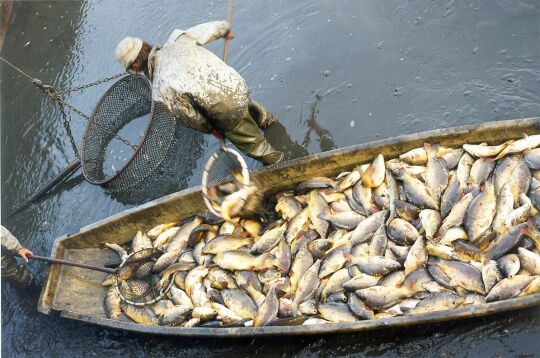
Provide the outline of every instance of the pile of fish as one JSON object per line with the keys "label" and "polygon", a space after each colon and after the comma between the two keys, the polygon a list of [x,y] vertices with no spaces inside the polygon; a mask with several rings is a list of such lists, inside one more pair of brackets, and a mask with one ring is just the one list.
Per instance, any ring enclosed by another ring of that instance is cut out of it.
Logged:
{"label": "pile of fish", "polygon": [[148,325],[194,326],[213,327],[317,324],[347,322],[428,312],[508,299],[540,292],[540,147],[540,134],[493,146],[485,144],[464,144],[461,149],[428,144],[387,161],[379,154],[373,161],[331,178],[316,177],[299,184],[294,191],[278,193],[271,207],[275,219],[263,227],[262,220],[235,217],[226,221],[201,214],[184,222],[158,225],[145,233],[139,232],[130,244],[124,247],[108,245],[122,256],[149,247],[160,248],[165,252],[151,267],[160,288],[174,282],[164,298],[155,304],[141,307],[122,302],[115,288],[115,277],[108,277],[103,285],[110,286],[105,299],[105,311],[110,319],[129,320]]}

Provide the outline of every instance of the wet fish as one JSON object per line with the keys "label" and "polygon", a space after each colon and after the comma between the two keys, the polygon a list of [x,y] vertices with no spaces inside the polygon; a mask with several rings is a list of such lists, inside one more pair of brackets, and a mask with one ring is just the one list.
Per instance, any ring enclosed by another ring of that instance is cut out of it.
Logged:
{"label": "wet fish", "polygon": [[343,290],[344,284],[350,280],[351,276],[347,268],[343,268],[338,270],[330,276],[327,283],[322,291],[321,298],[324,301],[331,294]]}
{"label": "wet fish", "polygon": [[362,272],[371,275],[385,275],[394,270],[398,270],[401,266],[397,261],[389,259],[385,257],[375,256],[362,256],[358,257],[352,257],[352,264],[358,265]]}
{"label": "wet fish", "polygon": [[453,227],[449,229],[448,229],[440,239],[439,243],[443,245],[451,245],[453,241],[460,240],[466,240],[468,239],[467,234],[463,228],[461,227]]}
{"label": "wet fish", "polygon": [[440,226],[442,221],[441,216],[438,211],[430,209],[425,209],[420,212],[420,219],[423,227],[425,231],[426,238],[430,240],[434,238]]}
{"label": "wet fish", "polygon": [[540,145],[540,135],[532,135],[530,136],[526,136],[525,138],[514,141],[508,144],[499,154],[495,159],[499,159],[509,154],[518,153],[533,149]]}
{"label": "wet fish", "polygon": [[273,286],[269,291],[264,301],[258,310],[254,318],[253,323],[255,327],[258,327],[266,325],[275,319],[276,319],[279,307],[279,303],[275,288]]}
{"label": "wet fish", "polygon": [[492,260],[488,261],[486,260],[482,267],[482,278],[485,288],[486,292],[489,292],[502,278],[500,273],[498,269],[496,261]]}
{"label": "wet fish", "polygon": [[476,197],[472,201],[468,208],[463,222],[468,236],[469,240],[474,241],[491,226],[496,210],[496,198],[493,185],[488,182],[485,186],[484,190]]}
{"label": "wet fish", "polygon": [[455,308],[461,305],[465,302],[465,298],[457,295],[451,292],[447,291],[433,294],[422,300],[412,309],[407,312],[409,314],[417,314],[421,313],[437,311],[447,309]]}
{"label": "wet fish", "polygon": [[425,165],[427,161],[427,154],[424,148],[420,147],[421,148],[416,148],[404,153],[399,156],[399,159],[411,165]]}
{"label": "wet fish", "polygon": [[380,225],[373,235],[369,245],[369,249],[368,256],[383,256],[386,249],[388,240],[386,230],[386,225]]}
{"label": "wet fish", "polygon": [[456,171],[456,176],[461,188],[464,189],[468,186],[471,169],[475,161],[473,157],[466,152],[460,159]]}
{"label": "wet fish", "polygon": [[153,312],[150,312],[146,307],[142,306],[135,306],[121,301],[120,306],[123,312],[132,320],[137,323],[147,325],[153,326],[157,326],[159,323],[158,319]]}
{"label": "wet fish", "polygon": [[447,168],[451,170],[456,168],[464,152],[465,151],[461,148],[457,148],[450,151],[439,157],[444,160]]}
{"label": "wet fish", "polygon": [[469,207],[474,198],[474,193],[468,193],[462,197],[454,207],[453,207],[448,215],[443,221],[436,236],[439,237],[443,236],[446,232],[448,230],[453,227],[460,227],[463,223]]}
{"label": "wet fish", "polygon": [[520,194],[527,194],[528,190],[532,176],[530,170],[523,160],[519,160],[516,165],[512,171],[508,182],[510,185],[514,198],[514,204],[516,207],[519,203]]}
{"label": "wet fish", "polygon": [[310,223],[310,213],[309,208],[305,208],[296,215],[290,222],[287,229],[286,238],[288,243],[292,243],[300,238],[307,230],[308,226]]}
{"label": "wet fish", "polygon": [[416,270],[424,267],[428,258],[428,254],[425,247],[425,239],[421,236],[416,239],[416,240],[412,246],[408,254],[404,264],[405,272],[406,276]]}
{"label": "wet fish", "polygon": [[291,293],[295,293],[299,282],[301,278],[313,263],[314,262],[313,257],[308,248],[306,244],[303,244],[296,255],[293,261],[290,272]]}
{"label": "wet fish", "polygon": [[513,210],[514,202],[513,195],[509,184],[507,182],[501,189],[497,197],[496,208],[496,214],[493,221],[493,228],[498,235],[502,235],[508,231],[508,226],[506,225],[506,221],[510,214]]}
{"label": "wet fish", "polygon": [[483,158],[488,157],[492,157],[496,156],[513,141],[509,141],[496,146],[481,145],[463,144],[463,149],[472,155],[476,157],[481,157]]}
{"label": "wet fish", "polygon": [[287,195],[279,195],[277,199],[277,203],[275,207],[275,211],[280,214],[281,217],[285,220],[290,220],[298,214],[302,209],[300,205],[296,199],[291,195]]}
{"label": "wet fish", "polygon": [[319,215],[323,213],[326,210],[328,210],[328,206],[326,202],[322,196],[315,190],[310,192],[308,204],[309,213],[309,217],[315,229],[321,237],[326,237],[329,226],[327,221],[319,218]]}
{"label": "wet fish", "polygon": [[369,307],[374,310],[383,310],[392,306],[402,301],[403,299],[408,298],[411,293],[408,289],[403,287],[399,288],[395,287],[377,286],[367,288],[356,291],[356,295]]}
{"label": "wet fish", "polygon": [[152,248],[152,239],[151,241],[147,234],[143,234],[142,232],[138,231],[137,232],[133,238],[131,242],[131,252],[135,252],[150,248]]}
{"label": "wet fish", "polygon": [[426,242],[426,250],[429,255],[441,258],[447,260],[459,260],[460,258],[456,251],[455,251],[453,247],[446,246],[442,244],[439,244],[431,242]]}
{"label": "wet fish", "polygon": [[338,191],[341,192],[353,186],[361,179],[362,175],[361,171],[359,168],[355,168],[343,178],[338,185],[337,188]]}
{"label": "wet fish", "polygon": [[436,149],[430,144],[426,143],[424,147],[428,156],[428,160],[426,168],[425,179],[426,185],[432,197],[435,201],[438,204],[448,184],[449,172],[444,160],[436,157]]}
{"label": "wet fish", "polygon": [[318,218],[331,222],[334,226],[345,229],[350,230],[355,229],[361,221],[365,219],[365,216],[364,216],[352,211],[333,214],[330,214],[329,208],[324,208],[322,213],[318,215]]}
{"label": "wet fish", "polygon": [[343,267],[350,259],[350,246],[341,246],[343,247],[336,248],[329,252],[322,260],[321,267],[319,273],[319,278],[324,278],[332,274]]}
{"label": "wet fish", "polygon": [[174,306],[165,311],[163,315],[160,317],[159,321],[161,325],[170,326],[175,326],[185,321],[188,316],[192,311],[192,307],[184,306]]}
{"label": "wet fish", "polygon": [[505,221],[505,225],[509,228],[519,224],[527,221],[531,214],[533,207],[530,199],[524,194],[519,194],[521,206],[511,211],[507,216]]}
{"label": "wet fish", "polygon": [[461,198],[464,191],[460,184],[455,172],[450,172],[449,183],[446,189],[443,194],[441,201],[441,206],[440,215],[443,219],[449,214],[451,210],[454,206]]}
{"label": "wet fish", "polygon": [[405,172],[404,170],[400,170],[397,174],[397,179],[403,182],[404,193],[408,199],[412,204],[417,206],[421,208],[428,208],[438,210],[439,206],[438,202],[431,196],[426,186],[419,180],[415,177]]}
{"label": "wet fish", "polygon": [[524,162],[530,167],[528,168],[536,170],[540,169],[540,148],[534,148],[536,149],[529,150],[524,153]]}
{"label": "wet fish", "polygon": [[420,235],[418,231],[415,227],[408,222],[404,220],[399,218],[395,218],[389,223],[387,230],[389,238],[399,245],[405,245],[413,243]]}
{"label": "wet fish", "polygon": [[375,204],[380,208],[389,208],[390,200],[390,194],[387,185],[383,182],[382,184],[372,190],[372,197]]}
{"label": "wet fish", "polygon": [[343,284],[343,289],[350,291],[354,291],[374,286],[378,284],[380,280],[380,276],[375,276],[369,275],[362,273],[358,274],[360,275],[356,275],[352,278],[344,283]]}
{"label": "wet fish", "polygon": [[[161,233],[174,226],[177,224],[173,222],[171,223],[160,224],[154,227],[150,230],[146,234],[149,238],[154,240],[158,238]],[[137,251],[139,250],[134,250]]]}
{"label": "wet fish", "polygon": [[[354,200],[360,204],[364,212],[368,214],[373,213],[379,211],[379,208],[374,204],[373,199],[372,188],[366,187],[360,181],[355,184],[352,190],[352,196]],[[358,211],[360,210],[355,210]]]}
{"label": "wet fish", "polygon": [[362,181],[363,185],[369,188],[373,188],[377,187],[383,183],[385,175],[385,164],[383,155],[379,154],[364,172],[362,175]]}
{"label": "wet fish", "polygon": [[325,177],[314,177],[303,182],[299,184],[296,188],[297,192],[303,192],[314,189],[319,189],[330,188],[337,189],[337,184],[335,180]]}
{"label": "wet fish", "polygon": [[495,166],[495,162],[493,159],[481,158],[474,162],[471,168],[470,175],[468,182],[473,189],[477,189],[485,182],[492,172]]}
{"label": "wet fish", "polygon": [[249,250],[251,254],[260,254],[268,251],[275,247],[285,236],[285,233],[287,229],[287,225],[281,225],[265,232],[253,245]]}
{"label": "wet fish", "polygon": [[105,243],[105,246],[110,249],[114,251],[119,255],[121,260],[123,261],[124,260],[128,257],[128,253],[127,252],[124,248],[117,244],[115,244]]}
{"label": "wet fish", "polygon": [[297,305],[310,298],[314,294],[318,287],[320,283],[320,279],[318,273],[321,266],[321,261],[317,260],[302,276],[298,284],[297,290],[296,290],[293,302],[296,306]]}
{"label": "wet fish", "polygon": [[309,250],[315,258],[320,259],[325,256],[327,251],[333,246],[333,244],[330,240],[324,239],[318,239],[313,241],[308,245]]}
{"label": "wet fish", "polygon": [[415,206],[404,201],[399,200],[395,199],[394,204],[396,207],[396,211],[400,218],[401,218],[409,222],[413,222],[419,219],[419,214],[421,210]]}
{"label": "wet fish", "polygon": [[525,287],[529,285],[532,281],[534,277],[526,275],[517,275],[510,278],[506,278],[502,280],[493,287],[486,297],[486,301],[490,302],[508,299],[518,296]]}
{"label": "wet fish", "polygon": [[243,290],[239,289],[225,289],[221,291],[221,293],[226,306],[233,311],[238,315],[243,318],[253,319],[256,315],[258,309],[256,305],[247,294]]}
{"label": "wet fish", "polygon": [[518,255],[514,254],[508,254],[502,256],[496,260],[499,268],[504,277],[509,278],[514,276],[520,271],[521,265]]}
{"label": "wet fish", "polygon": [[387,214],[387,210],[383,210],[367,217],[367,218],[359,223],[352,233],[350,244],[351,246],[368,241],[372,237],[375,232],[384,222]]}
{"label": "wet fish", "polygon": [[342,323],[340,322],[346,323],[355,322],[359,319],[352,313],[347,304],[337,303],[323,303],[318,306],[318,311],[322,318],[327,320],[331,322]]}
{"label": "wet fish", "polygon": [[437,266],[449,277],[454,284],[453,286],[459,286],[467,290],[481,294],[485,294],[485,289],[483,284],[481,271],[480,271],[470,264],[458,261],[440,260]]}
{"label": "wet fish", "polygon": [[522,267],[526,270],[533,275],[540,275],[540,255],[526,249],[519,247],[518,250],[518,256]]}
{"label": "wet fish", "polygon": [[120,319],[122,314],[122,310],[120,305],[121,303],[121,299],[119,294],[115,287],[110,287],[107,291],[104,301],[104,305],[105,311],[107,318],[116,320]]}
{"label": "wet fish", "polygon": [[488,257],[491,259],[496,259],[500,257],[508,252],[514,248],[520,243],[527,226],[525,222],[512,228],[507,232],[503,235],[498,237],[490,246],[488,252]]}

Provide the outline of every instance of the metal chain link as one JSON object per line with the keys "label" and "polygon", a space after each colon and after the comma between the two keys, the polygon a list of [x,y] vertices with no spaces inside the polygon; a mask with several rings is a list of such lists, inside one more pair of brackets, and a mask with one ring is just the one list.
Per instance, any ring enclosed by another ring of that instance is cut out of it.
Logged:
{"label": "metal chain link", "polygon": [[59,107],[62,115],[64,127],[68,135],[70,142],[71,145],[76,157],[80,160],[80,157],[76,143],[72,132],[70,123],[69,122],[67,114],[63,105],[59,103]]}
{"label": "metal chain link", "polygon": [[[65,101],[63,95],[72,92],[77,91],[95,86],[123,76],[129,73],[126,72],[118,74],[87,84],[62,90],[56,90],[53,86],[44,84],[41,80],[32,77],[16,66],[11,63],[1,56],[0,55],[0,60],[4,62],[24,76],[28,78],[32,83],[60,105],[64,120],[64,124],[77,158],[79,156],[75,142],[67,116],[65,112],[65,106],[84,118],[89,122],[91,118],[70,104]],[[134,150],[137,150],[137,146],[133,145],[126,139],[102,126],[102,124],[97,121],[92,122],[96,124],[103,130],[113,135],[113,137],[117,139]]]}
{"label": "metal chain link", "polygon": [[65,89],[58,90],[57,92],[63,94],[65,94],[82,90],[86,89],[105,83],[114,79],[116,79],[129,74],[129,72],[123,72],[118,74],[93,82],[79,86]]}

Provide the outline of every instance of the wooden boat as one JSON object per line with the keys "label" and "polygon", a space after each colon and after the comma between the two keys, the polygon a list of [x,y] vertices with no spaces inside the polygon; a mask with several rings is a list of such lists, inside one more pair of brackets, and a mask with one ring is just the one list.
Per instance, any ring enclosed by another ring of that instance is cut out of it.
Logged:
{"label": "wooden boat", "polygon": [[[325,334],[358,331],[432,323],[481,316],[540,305],[540,294],[491,303],[435,312],[363,321],[356,323],[329,324],[310,326],[282,326],[223,328],[194,328],[151,326],[123,322],[107,319],[103,307],[106,290],[101,285],[104,273],[67,266],[51,265],[38,305],[38,311],[47,314],[58,314],[63,317],[117,329],[163,335],[232,337],[247,336]],[[425,142],[438,143],[449,146],[460,146],[465,143],[487,142],[493,144],[523,137],[523,133],[540,134],[540,117],[524,119],[492,122],[438,130],[386,139],[313,155],[258,170],[253,174],[260,183],[266,195],[294,187],[298,183],[314,176],[330,176],[352,168],[360,163],[371,161],[380,152],[388,159],[420,146]],[[112,252],[104,247],[105,242],[125,243],[130,241],[138,230],[144,231],[160,223],[176,221],[206,210],[201,195],[200,186],[172,194],[118,214],[83,228],[77,233],[62,236],[56,239],[53,246],[51,257],[95,264],[103,264],[117,259]]]}

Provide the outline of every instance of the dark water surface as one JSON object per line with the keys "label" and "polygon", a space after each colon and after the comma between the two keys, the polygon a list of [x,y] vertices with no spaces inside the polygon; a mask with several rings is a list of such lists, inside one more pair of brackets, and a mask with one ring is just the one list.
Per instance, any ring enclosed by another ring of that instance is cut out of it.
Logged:
{"label": "dark water surface", "polygon": [[[299,1],[235,1],[230,63],[245,77],[251,88],[253,98],[265,104],[278,117],[290,136],[274,128],[266,134],[290,158],[397,135],[477,122],[538,116],[540,112],[540,2],[531,0],[439,1]],[[539,354],[540,308],[513,313],[427,327],[333,336],[229,340],[192,339],[155,337],[108,330],[35,312],[38,294],[25,294],[5,284],[2,288],[2,353],[5,357],[28,355],[74,355],[228,356],[269,355],[333,356],[338,355],[531,356]],[[1,75],[2,223],[36,254],[49,255],[54,238],[157,197],[199,184],[203,162],[218,146],[212,138],[193,133],[173,147],[179,154],[164,165],[161,176],[132,195],[111,194],[75,175],[49,198],[9,220],[7,216],[31,194],[75,158],[57,108],[24,78],[2,64]],[[116,43],[125,35],[139,36],[153,43],[164,42],[172,30],[226,17],[226,1],[189,1],[57,1],[15,2],[2,55],[43,81],[64,88],[87,83],[122,71],[113,56]],[[107,85],[69,94],[68,100],[85,113],[90,113]],[[74,138],[80,144],[85,124],[83,118],[71,116]],[[30,268],[43,281],[45,265],[33,261]],[[222,41],[207,46],[221,56]]]}

